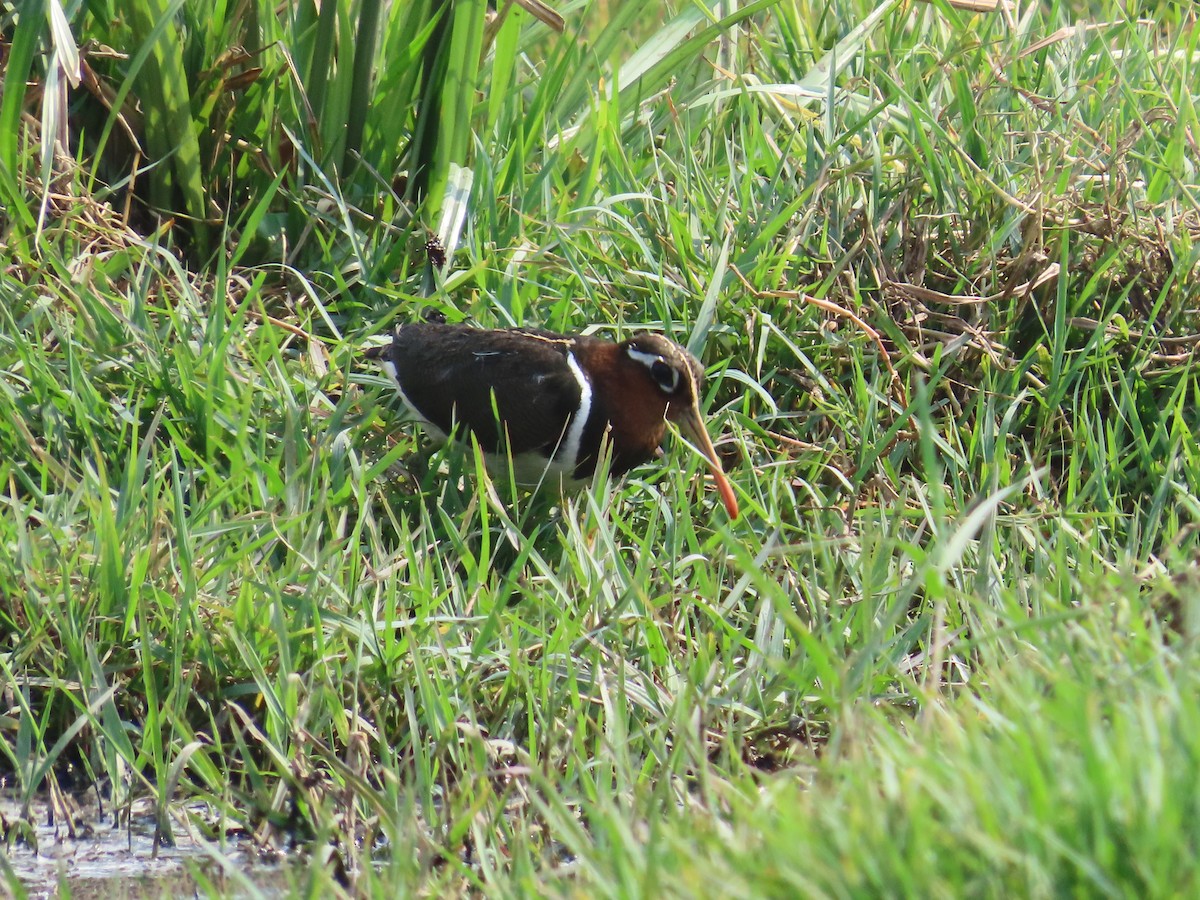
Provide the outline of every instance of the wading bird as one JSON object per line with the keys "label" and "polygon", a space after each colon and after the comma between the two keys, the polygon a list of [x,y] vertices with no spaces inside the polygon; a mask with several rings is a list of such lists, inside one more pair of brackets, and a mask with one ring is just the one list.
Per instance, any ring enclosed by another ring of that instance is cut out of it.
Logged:
{"label": "wading bird", "polygon": [[536,485],[552,474],[571,484],[591,477],[607,444],[612,474],[619,475],[653,458],[664,436],[667,422],[673,422],[706,456],[722,501],[731,519],[738,517],[738,504],[704,424],[698,401],[704,373],[699,361],[683,347],[660,335],[643,332],[617,344],[590,336],[569,336],[533,329],[488,330],[438,323],[417,323],[400,326],[389,345],[369,349],[366,356],[378,360],[397,386],[402,402],[442,442],[452,432],[473,434],[486,454],[491,471],[507,472],[508,450],[517,482]]}

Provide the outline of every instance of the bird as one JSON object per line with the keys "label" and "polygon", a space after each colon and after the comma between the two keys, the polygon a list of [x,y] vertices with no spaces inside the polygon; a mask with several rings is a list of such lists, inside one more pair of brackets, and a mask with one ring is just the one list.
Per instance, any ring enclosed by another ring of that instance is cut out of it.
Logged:
{"label": "bird", "polygon": [[510,458],[516,482],[534,486],[553,476],[570,488],[588,480],[607,451],[610,473],[618,476],[650,460],[657,452],[670,421],[705,455],[722,502],[731,520],[739,516],[738,502],[707,432],[698,402],[705,372],[694,354],[658,333],[639,332],[618,343],[587,335],[567,335],[534,328],[483,329],[459,324],[421,322],[402,325],[393,332],[390,343],[368,349],[365,356],[379,362],[396,387],[401,402],[438,442],[470,432],[478,442],[492,471],[507,471]]}

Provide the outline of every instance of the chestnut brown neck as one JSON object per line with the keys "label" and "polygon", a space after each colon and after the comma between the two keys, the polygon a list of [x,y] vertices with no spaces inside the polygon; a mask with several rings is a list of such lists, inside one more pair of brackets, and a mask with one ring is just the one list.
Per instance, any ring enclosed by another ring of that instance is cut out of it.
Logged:
{"label": "chestnut brown neck", "polygon": [[581,342],[576,346],[576,353],[593,386],[593,397],[603,398],[603,413],[608,419],[608,437],[612,447],[612,472],[623,472],[652,458],[664,437],[667,400],[648,378],[645,368],[627,357],[620,345],[603,342]]}

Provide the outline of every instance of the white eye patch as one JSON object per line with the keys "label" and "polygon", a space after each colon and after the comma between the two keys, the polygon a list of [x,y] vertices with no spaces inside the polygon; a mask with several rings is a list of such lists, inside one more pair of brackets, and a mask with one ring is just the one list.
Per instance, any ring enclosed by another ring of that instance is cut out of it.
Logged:
{"label": "white eye patch", "polygon": [[627,351],[630,358],[645,366],[656,383],[665,393],[672,394],[679,390],[680,382],[680,372],[660,355],[642,351],[630,346]]}

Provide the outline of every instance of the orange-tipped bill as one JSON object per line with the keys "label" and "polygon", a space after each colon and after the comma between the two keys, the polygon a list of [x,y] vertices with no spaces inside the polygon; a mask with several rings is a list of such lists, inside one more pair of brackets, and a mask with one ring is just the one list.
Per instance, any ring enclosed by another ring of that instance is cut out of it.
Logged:
{"label": "orange-tipped bill", "polygon": [[738,502],[726,477],[715,449],[708,435],[699,409],[694,406],[686,408],[678,417],[673,417],[686,437],[698,446],[708,461],[720,496],[730,518],[735,520],[739,514]]}

